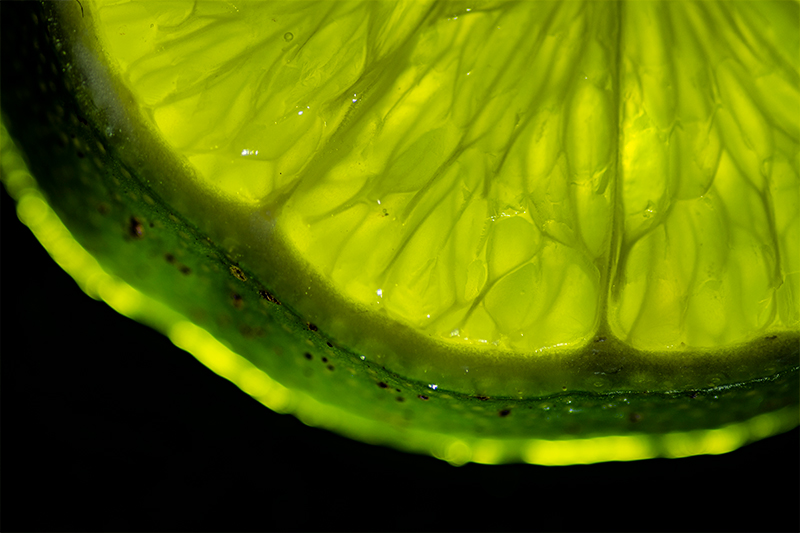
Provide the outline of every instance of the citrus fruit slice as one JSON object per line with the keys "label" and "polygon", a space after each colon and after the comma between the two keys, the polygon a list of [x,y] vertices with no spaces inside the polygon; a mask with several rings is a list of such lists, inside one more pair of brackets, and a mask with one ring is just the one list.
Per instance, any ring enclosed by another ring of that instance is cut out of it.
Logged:
{"label": "citrus fruit slice", "polygon": [[87,1],[4,7],[2,95],[4,185],[18,201],[19,215],[80,286],[119,311],[165,332],[175,343],[270,407],[359,439],[429,453],[454,463],[523,461],[550,464],[720,453],[797,425],[800,343],[800,75],[798,3],[507,3],[243,2],[147,3]]}

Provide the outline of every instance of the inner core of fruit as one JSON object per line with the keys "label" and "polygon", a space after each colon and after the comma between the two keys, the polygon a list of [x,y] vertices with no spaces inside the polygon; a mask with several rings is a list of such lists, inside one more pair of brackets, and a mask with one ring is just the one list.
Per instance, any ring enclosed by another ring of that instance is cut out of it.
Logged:
{"label": "inner core of fruit", "polygon": [[197,186],[250,209],[258,223],[283,236],[303,262],[356,307],[407,326],[439,341],[531,353],[555,347],[578,347],[607,332],[641,351],[716,347],[749,341],[765,332],[796,330],[800,319],[800,96],[797,3],[406,2],[207,2],[185,3],[108,1],[94,9],[94,24],[109,61],[139,103],[137,110],[196,171]]}

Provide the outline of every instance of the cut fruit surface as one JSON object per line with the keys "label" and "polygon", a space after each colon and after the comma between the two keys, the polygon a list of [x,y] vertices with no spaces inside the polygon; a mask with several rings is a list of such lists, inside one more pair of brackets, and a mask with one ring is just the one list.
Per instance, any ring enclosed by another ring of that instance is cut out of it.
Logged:
{"label": "cut fruit surface", "polygon": [[[274,379],[285,395],[307,395],[315,407],[284,407],[304,414],[337,411],[345,421],[326,424],[362,438],[393,442],[411,437],[413,450],[431,446],[431,432],[466,439],[512,439],[493,462],[520,457],[531,439],[619,438],[632,433],[659,435],[739,424],[780,410],[775,428],[797,423],[796,380],[800,318],[800,4],[793,2],[467,3],[297,2],[97,2],[46,5],[31,31],[48,31],[62,81],[48,115],[54,131],[25,129],[6,101],[26,98],[4,79],[4,120],[30,160],[44,137],[64,142],[61,174],[79,158],[84,177],[97,176],[97,183],[65,184],[38,161],[31,170],[67,227],[104,268],[180,315],[249,361],[248,380]],[[381,406],[362,407],[381,389],[411,390],[420,402],[447,390],[439,407]],[[313,360],[315,355],[352,378],[313,378],[291,356]],[[720,388],[727,390],[727,414],[684,401]],[[182,319],[170,314],[152,324],[192,345]],[[655,444],[627,455],[634,459],[664,452]],[[112,243],[121,222],[127,232],[125,245]],[[516,403],[530,411],[507,424]],[[161,269],[147,264],[146,258],[160,258]]]}
{"label": "cut fruit surface", "polygon": [[796,14],[796,5],[782,2],[761,10],[750,4],[635,3],[631,4],[556,3],[465,5],[447,3],[217,4],[110,3],[97,11],[95,24],[103,45],[146,118],[196,170],[200,185],[259,211],[301,259],[345,300],[446,342],[484,343],[519,352],[584,344],[603,329],[639,349],[705,348],[744,342],[773,329],[792,330],[800,319],[797,203],[798,57],[785,52],[798,44],[795,28],[781,26],[781,19]]}

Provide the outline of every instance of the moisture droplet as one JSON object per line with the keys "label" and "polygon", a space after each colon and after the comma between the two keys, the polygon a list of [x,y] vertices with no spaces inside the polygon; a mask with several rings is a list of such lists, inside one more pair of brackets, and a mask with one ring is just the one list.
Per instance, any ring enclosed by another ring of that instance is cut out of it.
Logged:
{"label": "moisture droplet", "polygon": [[654,205],[651,201],[648,201],[646,210],[642,213],[644,218],[649,218],[655,214]]}
{"label": "moisture droplet", "polygon": [[291,41],[293,38],[294,37],[292,33],[290,32],[286,32],[284,35],[284,40],[287,42]]}

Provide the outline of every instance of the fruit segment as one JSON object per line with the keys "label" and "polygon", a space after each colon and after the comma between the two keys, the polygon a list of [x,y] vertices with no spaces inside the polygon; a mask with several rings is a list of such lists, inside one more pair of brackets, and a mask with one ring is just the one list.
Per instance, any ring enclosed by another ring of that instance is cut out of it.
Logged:
{"label": "fruit segment", "polygon": [[624,216],[620,253],[608,316],[614,332],[635,347],[646,349],[719,346],[742,342],[770,329],[785,330],[798,327],[798,273],[800,178],[798,171],[800,104],[800,56],[782,56],[780,50],[798,49],[798,26],[786,27],[785,20],[798,20],[798,4],[704,3],[644,3],[627,3],[622,20],[622,114],[620,157],[621,200]]}

